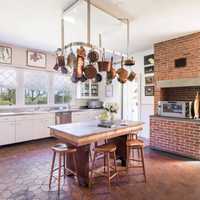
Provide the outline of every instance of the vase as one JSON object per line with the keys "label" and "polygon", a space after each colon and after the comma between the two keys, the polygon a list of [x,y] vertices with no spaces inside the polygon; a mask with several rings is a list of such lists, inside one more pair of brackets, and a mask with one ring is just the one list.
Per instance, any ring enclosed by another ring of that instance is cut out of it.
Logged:
{"label": "vase", "polygon": [[115,113],[110,113],[110,121],[113,123],[115,120]]}
{"label": "vase", "polygon": [[199,99],[199,94],[197,91],[197,94],[195,98],[194,105],[194,112],[195,116],[194,117],[195,119],[199,119],[199,105],[200,97]]}

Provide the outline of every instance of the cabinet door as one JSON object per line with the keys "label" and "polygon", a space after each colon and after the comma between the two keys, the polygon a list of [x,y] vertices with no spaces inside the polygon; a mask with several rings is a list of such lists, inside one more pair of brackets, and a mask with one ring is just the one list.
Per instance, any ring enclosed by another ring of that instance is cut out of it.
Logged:
{"label": "cabinet door", "polygon": [[35,124],[33,119],[29,119],[23,118],[25,119],[17,120],[16,123],[16,142],[21,142],[31,140],[35,138]]}
{"label": "cabinet door", "polygon": [[96,98],[99,96],[99,87],[98,83],[91,83],[90,94],[93,99],[93,97]]}
{"label": "cabinet door", "polygon": [[6,122],[2,122],[1,120],[0,125],[0,145],[4,145],[8,144],[15,143],[15,121]]}
{"label": "cabinet door", "polygon": [[42,118],[40,119],[35,119],[34,121],[36,129],[35,130],[35,135],[34,139],[38,139],[48,137],[50,137],[50,131],[48,127],[50,124],[50,119],[46,118]]}

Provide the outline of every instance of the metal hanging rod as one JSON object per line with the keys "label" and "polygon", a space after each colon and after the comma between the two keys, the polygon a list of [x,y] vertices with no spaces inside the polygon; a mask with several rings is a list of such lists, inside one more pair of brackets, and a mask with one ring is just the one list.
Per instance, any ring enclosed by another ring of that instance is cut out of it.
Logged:
{"label": "metal hanging rod", "polygon": [[[96,4],[91,1],[90,0],[90,5],[91,5],[107,14],[111,16],[119,21],[123,23],[127,23],[123,20],[125,19],[123,17],[122,19],[118,17],[110,12],[109,12],[101,7],[96,5]],[[80,3],[83,1],[88,2],[88,0],[75,0],[63,10],[63,18],[64,16],[67,12],[69,12]]]}

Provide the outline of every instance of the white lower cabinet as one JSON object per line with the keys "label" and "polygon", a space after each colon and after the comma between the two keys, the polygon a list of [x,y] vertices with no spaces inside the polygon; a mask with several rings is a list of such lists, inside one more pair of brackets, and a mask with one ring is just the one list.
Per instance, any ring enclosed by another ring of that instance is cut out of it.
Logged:
{"label": "white lower cabinet", "polygon": [[35,128],[33,119],[24,117],[23,118],[17,119],[16,122],[16,142],[20,142],[27,141],[32,139],[36,139],[34,137]]}
{"label": "white lower cabinet", "polygon": [[4,145],[14,143],[15,141],[15,120],[13,119],[5,118],[1,118],[0,121],[0,145]]}
{"label": "white lower cabinet", "polygon": [[39,114],[10,117],[4,118],[5,117],[0,118],[0,145],[4,145],[9,144],[21,142],[37,139],[49,137],[50,135],[50,131],[48,127],[48,126],[56,124],[55,123],[55,114],[53,113],[50,113],[46,114]]}

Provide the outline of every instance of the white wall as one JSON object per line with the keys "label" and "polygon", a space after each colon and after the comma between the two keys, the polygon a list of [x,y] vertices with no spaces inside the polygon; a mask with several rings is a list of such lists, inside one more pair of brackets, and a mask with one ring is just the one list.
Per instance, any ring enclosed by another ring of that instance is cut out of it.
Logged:
{"label": "white wall", "polygon": [[150,131],[149,122],[149,116],[154,114],[154,97],[149,96],[145,96],[145,91],[144,89],[145,85],[144,66],[144,56],[147,55],[148,55],[153,53],[153,49],[152,49],[141,52],[138,52],[134,54],[134,58],[136,62],[134,71],[137,73],[139,73],[141,78],[140,91],[141,98],[140,99],[140,120],[144,122],[145,123],[144,128],[144,129],[140,135],[146,138],[149,138],[149,129]]}

